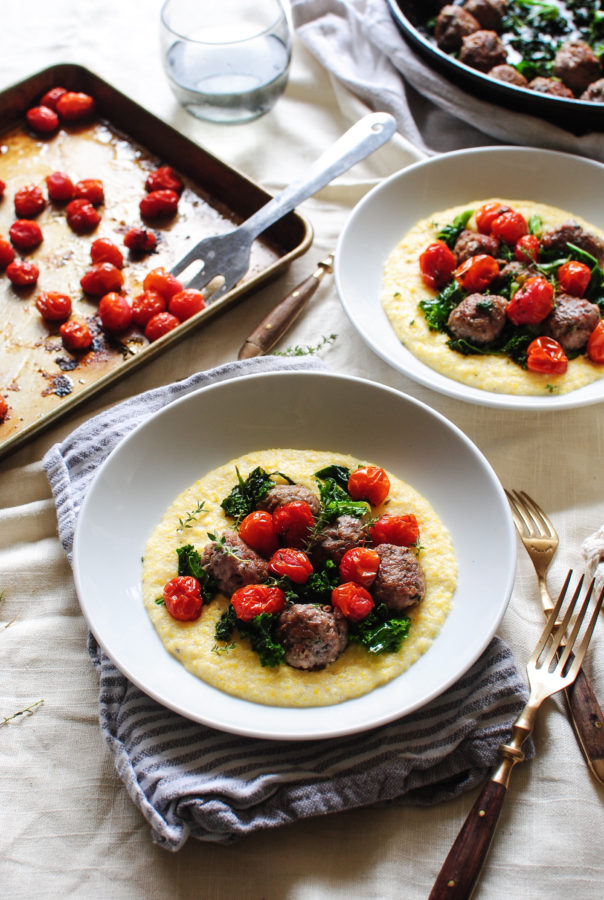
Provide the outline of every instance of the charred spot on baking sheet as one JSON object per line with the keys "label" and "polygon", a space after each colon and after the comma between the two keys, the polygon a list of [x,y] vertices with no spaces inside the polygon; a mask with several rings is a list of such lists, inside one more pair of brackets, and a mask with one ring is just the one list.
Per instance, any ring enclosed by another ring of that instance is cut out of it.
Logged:
{"label": "charred spot on baking sheet", "polygon": [[73,357],[58,357],[54,360],[61,370],[66,371],[71,371],[78,367],[78,360]]}
{"label": "charred spot on baking sheet", "polygon": [[48,381],[48,387],[42,391],[42,396],[47,396],[51,394],[54,394],[60,397],[68,396],[73,391],[73,381],[69,376],[62,374],[54,374],[42,372],[43,377]]}

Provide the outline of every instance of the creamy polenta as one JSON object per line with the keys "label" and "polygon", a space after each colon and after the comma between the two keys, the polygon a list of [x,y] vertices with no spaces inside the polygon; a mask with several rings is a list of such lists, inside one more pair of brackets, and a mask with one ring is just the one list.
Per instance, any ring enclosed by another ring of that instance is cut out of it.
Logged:
{"label": "creamy polenta", "polygon": [[[422,311],[417,305],[420,301],[437,296],[437,292],[426,286],[421,277],[418,262],[421,252],[435,239],[440,229],[466,210],[477,210],[486,203],[499,202],[511,207],[528,219],[534,215],[542,218],[544,230],[572,220],[591,233],[604,239],[604,232],[572,213],[547,205],[524,200],[504,200],[500,197],[476,201],[435,213],[417,223],[405,236],[389,256],[385,266],[381,296],[382,305],[397,336],[404,346],[422,362],[444,375],[475,388],[498,393],[522,395],[546,395],[568,393],[603,377],[604,366],[591,362],[584,354],[569,360],[567,371],[561,375],[535,373],[524,369],[508,357],[491,354],[463,355],[447,346],[448,337],[444,332],[430,330]],[[473,215],[465,227],[477,230]]]}
{"label": "creamy polenta", "polygon": [[[414,513],[419,521],[421,550],[420,559],[426,581],[426,592],[423,601],[408,612],[411,623],[409,635],[398,652],[373,656],[358,644],[350,644],[336,661],[320,671],[305,671],[284,665],[273,668],[263,667],[247,641],[237,638],[227,645],[216,640],[215,627],[229,601],[221,594],[204,607],[200,618],[191,622],[176,621],[157,600],[162,594],[164,584],[176,575],[178,546],[189,543],[200,549],[209,541],[208,533],[219,534],[232,525],[220,505],[236,482],[236,469],[244,478],[259,465],[268,472],[281,472],[319,494],[313,473],[328,465],[337,464],[353,469],[365,462],[343,454],[309,450],[274,449],[250,453],[211,471],[179,495],[167,510],[150,537],[144,554],[142,583],[144,605],[165,648],[193,674],[209,684],[229,694],[262,704],[292,707],[308,707],[335,704],[364,694],[401,674],[426,651],[438,633],[450,609],[456,584],[457,567],[450,535],[428,501],[410,486],[389,473],[391,487],[387,505],[388,513]],[[381,514],[385,507],[375,507],[376,514]]]}

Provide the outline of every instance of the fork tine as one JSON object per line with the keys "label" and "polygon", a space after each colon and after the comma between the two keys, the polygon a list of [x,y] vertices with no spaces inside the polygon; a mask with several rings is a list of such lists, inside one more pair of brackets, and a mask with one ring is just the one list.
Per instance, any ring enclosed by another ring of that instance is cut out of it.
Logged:
{"label": "fork tine", "polygon": [[525,518],[518,504],[516,497],[516,492],[505,491],[511,510],[513,519],[516,527],[520,533],[530,536],[531,527],[529,523]]}
{"label": "fork tine", "polygon": [[[565,611],[563,619],[557,623],[556,630],[551,632],[551,643],[542,661],[535,666],[538,668],[543,668],[548,671],[552,661],[559,651],[565,640],[567,630],[581,592],[585,578],[581,576],[572,598]],[[564,598],[569,581],[570,572],[565,582],[561,596]],[[560,602],[559,598],[557,606]]]}
{"label": "fork tine", "polygon": [[581,666],[601,609],[604,601],[604,587],[601,591],[580,644],[574,651],[574,657],[568,671],[563,672],[570,658],[589,605],[595,584],[592,579],[586,596],[576,620],[572,632],[560,661],[561,671],[568,677],[573,679]]}
{"label": "fork tine", "polygon": [[523,491],[519,491],[518,495],[525,504],[529,512],[532,516],[534,520],[546,533],[547,537],[555,537],[556,534],[549,519],[538,504],[527,494]]}
{"label": "fork tine", "polygon": [[[556,626],[556,622],[572,576],[572,570],[570,570],[567,575],[559,596],[548,618],[545,626],[538,642],[528,662],[536,662],[539,658],[553,631]],[[582,577],[578,587],[580,588],[583,580]],[[575,592],[574,602],[576,602],[577,592]],[[562,635],[565,632],[561,630]],[[549,661],[551,662],[551,656]]]}

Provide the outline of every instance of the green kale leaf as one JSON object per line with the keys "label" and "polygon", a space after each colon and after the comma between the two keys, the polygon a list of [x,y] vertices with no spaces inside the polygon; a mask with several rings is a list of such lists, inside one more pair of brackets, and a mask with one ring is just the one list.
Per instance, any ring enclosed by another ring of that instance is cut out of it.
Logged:
{"label": "green kale leaf", "polygon": [[377,655],[383,653],[393,653],[399,650],[404,640],[408,635],[411,623],[409,617],[392,615],[385,604],[378,604],[363,621],[349,625],[349,641],[361,644],[368,652]]}
{"label": "green kale leaf", "polygon": [[421,300],[418,305],[423,312],[425,316],[428,327],[434,331],[445,331],[448,319],[451,312],[463,299],[465,295],[463,290],[454,279],[445,286],[435,298]]}
{"label": "green kale leaf", "polygon": [[465,228],[469,220],[473,214],[474,210],[470,209],[463,212],[454,218],[453,223],[447,224],[438,231],[437,235],[437,239],[443,241],[452,250],[458,237]]}
{"label": "green kale leaf", "polygon": [[[233,488],[228,496],[222,500],[221,506],[227,515],[239,522],[247,515],[256,509],[263,498],[275,484],[272,477],[261,467],[256,467],[245,480],[236,469],[238,482]],[[291,479],[281,473],[273,473],[279,475],[289,484],[293,483]]]}

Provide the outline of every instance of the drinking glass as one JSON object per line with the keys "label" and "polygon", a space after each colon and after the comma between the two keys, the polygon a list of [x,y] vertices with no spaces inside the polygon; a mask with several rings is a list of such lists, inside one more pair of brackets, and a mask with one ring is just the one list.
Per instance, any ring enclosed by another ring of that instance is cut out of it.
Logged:
{"label": "drinking glass", "polygon": [[198,118],[223,123],[239,123],[257,118],[271,109],[286,86],[291,58],[291,33],[288,15],[281,0],[168,0],[162,8],[160,25],[162,61],[171,89],[183,107]]}

